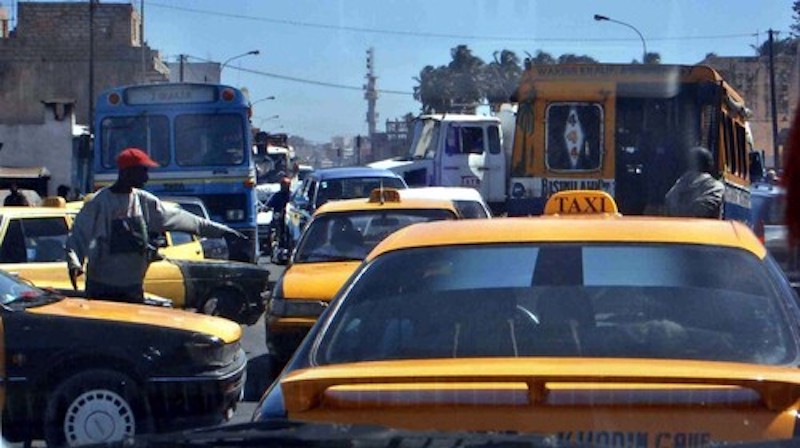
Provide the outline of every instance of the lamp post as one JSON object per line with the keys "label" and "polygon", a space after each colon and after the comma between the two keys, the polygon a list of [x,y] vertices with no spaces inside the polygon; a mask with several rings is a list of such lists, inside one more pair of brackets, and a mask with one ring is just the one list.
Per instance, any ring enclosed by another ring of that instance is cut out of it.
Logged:
{"label": "lamp post", "polygon": [[269,100],[274,100],[277,98],[274,96],[269,96],[257,100],[250,103],[250,107],[251,107],[258,103]]}
{"label": "lamp post", "polygon": [[269,133],[271,133],[277,130],[285,128],[283,127],[285,126],[281,125],[266,131]]}
{"label": "lamp post", "polygon": [[647,50],[645,38],[639,30],[631,24],[613,19],[603,15],[595,14],[593,19],[596,21],[606,21],[618,24],[629,28],[636,32],[641,40],[643,48],[642,63],[643,64],[645,63],[647,54]]}
{"label": "lamp post", "polygon": [[220,73],[223,73],[222,72],[227,65],[232,61],[240,58],[252,55],[257,55],[261,54],[259,50],[252,50],[245,53],[238,55],[232,57],[223,62],[220,67]]}
{"label": "lamp post", "polygon": [[261,128],[264,122],[280,118],[279,115],[273,115],[273,116],[262,118],[260,119],[259,124],[259,128]]}

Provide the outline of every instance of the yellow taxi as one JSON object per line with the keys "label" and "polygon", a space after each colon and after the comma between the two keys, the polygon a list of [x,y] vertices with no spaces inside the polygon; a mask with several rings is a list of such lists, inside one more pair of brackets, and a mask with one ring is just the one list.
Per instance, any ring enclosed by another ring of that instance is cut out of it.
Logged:
{"label": "yellow taxi", "polygon": [[271,354],[285,361],[294,350],[325,308],[330,300],[361,263],[373,247],[394,231],[411,224],[439,220],[456,219],[459,215],[452,201],[445,199],[402,199],[397,189],[375,189],[368,198],[328,202],[317,210],[300,239],[290,265],[275,285],[267,309],[266,320],[266,341]]}
{"label": "yellow taxi", "polygon": [[[218,315],[246,324],[254,324],[263,313],[269,272],[263,267],[247,263],[204,260],[200,242],[195,236],[184,232],[169,232],[154,239],[164,259],[152,261],[143,282],[146,294],[171,300],[174,307],[199,310],[207,314]],[[84,276],[79,277],[77,283],[78,292],[73,289],[66,266],[64,245],[75,215],[80,209],[82,202],[65,204],[60,198],[46,198],[42,207],[0,207],[0,268],[42,287],[53,288],[71,296],[82,295]],[[172,203],[164,206],[178,206]]]}
{"label": "yellow taxi", "polygon": [[283,373],[264,395],[253,418],[260,421],[288,418],[297,421],[379,425],[415,430],[524,432],[551,435],[562,444],[665,448],[698,447],[718,443],[791,438],[797,432],[800,403],[800,337],[797,321],[800,311],[789,284],[753,233],[741,223],[729,221],[620,216],[611,197],[603,192],[576,191],[553,195],[545,217],[432,223],[409,226],[388,237],[370,253],[299,348]]}

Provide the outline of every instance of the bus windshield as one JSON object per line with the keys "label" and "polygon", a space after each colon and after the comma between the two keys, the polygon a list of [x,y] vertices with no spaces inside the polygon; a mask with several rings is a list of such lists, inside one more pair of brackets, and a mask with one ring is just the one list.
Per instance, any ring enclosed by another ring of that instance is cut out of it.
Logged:
{"label": "bus windshield", "polygon": [[130,147],[134,147],[142,149],[149,153],[150,157],[162,166],[168,164],[170,159],[169,152],[169,125],[167,117],[162,115],[147,115],[141,114],[136,116],[122,117],[107,117],[101,121],[102,144],[101,162],[105,168],[116,168],[116,156],[123,150]]}
{"label": "bus windshield", "polygon": [[241,117],[236,114],[186,114],[175,117],[175,152],[178,165],[187,166],[204,166],[239,165],[245,161],[245,136]]}

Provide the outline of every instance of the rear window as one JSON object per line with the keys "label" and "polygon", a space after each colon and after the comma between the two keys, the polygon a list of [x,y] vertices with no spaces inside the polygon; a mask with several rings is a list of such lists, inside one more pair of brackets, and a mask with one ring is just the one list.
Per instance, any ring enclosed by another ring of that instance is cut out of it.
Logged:
{"label": "rear window", "polygon": [[454,200],[453,202],[461,217],[465,219],[484,219],[490,217],[481,203],[476,201],[460,200]]}
{"label": "rear window", "polygon": [[387,188],[403,189],[407,187],[402,179],[393,177],[371,177],[369,178],[349,178],[320,181],[316,199],[316,206],[318,207],[330,200],[336,200],[362,198],[366,198],[375,189],[382,187]]}
{"label": "rear window", "polygon": [[681,245],[489,245],[405,250],[383,255],[367,266],[332,318],[316,354],[316,362],[324,364],[372,360],[468,357],[559,357],[680,359],[741,362],[763,364],[783,364],[795,359],[796,349],[782,303],[765,264],[750,253],[734,249]]}

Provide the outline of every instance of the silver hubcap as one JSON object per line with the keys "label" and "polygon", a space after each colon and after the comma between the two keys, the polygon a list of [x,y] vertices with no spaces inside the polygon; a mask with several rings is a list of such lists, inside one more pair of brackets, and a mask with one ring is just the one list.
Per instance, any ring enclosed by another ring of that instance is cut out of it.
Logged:
{"label": "silver hubcap", "polygon": [[204,314],[210,315],[214,315],[214,316],[218,315],[218,299],[214,298],[209,298],[203,306],[203,310]]}
{"label": "silver hubcap", "polygon": [[107,390],[91,390],[80,395],[69,406],[66,413],[64,424],[64,431],[67,443],[71,446],[119,441],[128,436],[133,436],[135,432],[135,420],[132,409],[127,401],[115,392]]}

